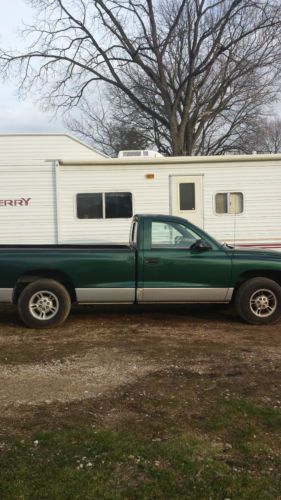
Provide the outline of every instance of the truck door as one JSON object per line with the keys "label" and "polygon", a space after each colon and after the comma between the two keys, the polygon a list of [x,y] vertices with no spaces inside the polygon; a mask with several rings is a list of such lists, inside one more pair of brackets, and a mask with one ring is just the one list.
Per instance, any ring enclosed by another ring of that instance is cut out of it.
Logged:
{"label": "truck door", "polygon": [[233,290],[229,288],[231,276],[231,256],[219,246],[214,243],[212,239],[208,242],[209,248],[201,249],[193,245],[202,238],[202,234],[196,233],[196,229],[182,223],[173,221],[153,220],[145,219],[144,224],[144,247],[142,251],[142,265],[139,269],[138,292],[138,301],[149,302],[220,302],[229,301]]}
{"label": "truck door", "polygon": [[192,223],[203,228],[203,175],[198,175],[194,176],[171,176],[171,200],[172,214],[176,216],[182,217],[188,220]]}

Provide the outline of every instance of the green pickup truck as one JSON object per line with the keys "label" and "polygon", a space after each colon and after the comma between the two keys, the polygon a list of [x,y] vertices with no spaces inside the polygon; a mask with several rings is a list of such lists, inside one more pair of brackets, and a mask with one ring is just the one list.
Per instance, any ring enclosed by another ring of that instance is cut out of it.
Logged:
{"label": "green pickup truck", "polygon": [[136,215],[133,220],[129,245],[18,245],[14,246],[2,245],[0,249],[0,302],[17,304],[19,314],[26,325],[35,328],[43,328],[62,323],[68,316],[72,303],[90,304],[137,303],[235,303],[239,315],[246,321],[253,324],[266,324],[277,320],[281,315],[281,256],[278,252],[236,249],[225,244],[221,245],[205,232],[181,218],[161,215]]}

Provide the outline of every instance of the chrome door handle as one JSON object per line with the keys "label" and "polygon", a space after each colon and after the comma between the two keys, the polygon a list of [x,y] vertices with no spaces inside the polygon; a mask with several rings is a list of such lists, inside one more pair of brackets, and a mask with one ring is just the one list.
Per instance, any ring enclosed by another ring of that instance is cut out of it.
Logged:
{"label": "chrome door handle", "polygon": [[145,260],[145,264],[157,264],[161,261],[158,259],[154,258],[150,258]]}

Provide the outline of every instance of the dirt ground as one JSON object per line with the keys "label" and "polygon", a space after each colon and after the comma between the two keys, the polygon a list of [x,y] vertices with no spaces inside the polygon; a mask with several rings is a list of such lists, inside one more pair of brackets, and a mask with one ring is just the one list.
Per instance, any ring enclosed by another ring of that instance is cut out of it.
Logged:
{"label": "dirt ground", "polygon": [[[281,409],[281,323],[264,327],[247,326],[226,306],[187,306],[141,307],[77,307],[61,327],[48,330],[31,330],[23,327],[13,307],[0,306],[0,440],[8,433],[19,433],[36,429],[38,425],[47,427],[88,423],[106,426],[116,430],[131,429],[141,433],[145,422],[146,432],[157,439],[157,426],[161,420],[161,439],[191,422],[194,427],[211,409],[213,401],[219,397],[253,397],[257,403],[267,404],[277,409]],[[180,398],[181,404],[179,412],[173,402]]]}

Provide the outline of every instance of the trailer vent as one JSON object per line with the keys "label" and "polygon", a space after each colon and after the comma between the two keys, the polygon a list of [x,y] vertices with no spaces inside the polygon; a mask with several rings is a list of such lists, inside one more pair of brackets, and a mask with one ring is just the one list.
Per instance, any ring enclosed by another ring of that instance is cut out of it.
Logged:
{"label": "trailer vent", "polygon": [[126,151],[120,151],[118,155],[118,158],[127,158],[129,157],[134,158],[141,157],[150,158],[163,157],[163,155],[156,151],[150,150],[128,150]]}

